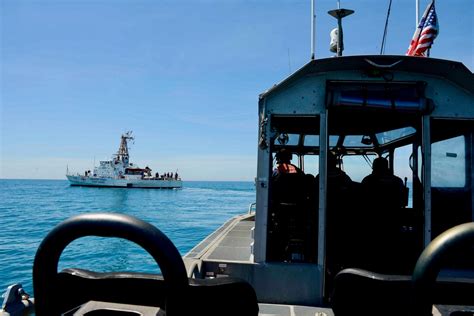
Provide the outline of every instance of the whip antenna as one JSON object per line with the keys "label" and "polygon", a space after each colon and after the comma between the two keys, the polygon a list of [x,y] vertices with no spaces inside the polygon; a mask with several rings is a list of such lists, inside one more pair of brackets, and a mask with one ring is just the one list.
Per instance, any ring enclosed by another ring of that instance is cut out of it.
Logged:
{"label": "whip antenna", "polygon": [[314,60],[315,58],[315,17],[316,19],[315,10],[315,0],[311,0],[311,60]]}
{"label": "whip antenna", "polygon": [[386,36],[387,35],[388,23],[391,9],[392,1],[393,0],[390,0],[388,9],[386,19],[384,30],[381,47],[380,52],[381,55],[384,54],[385,50]]}

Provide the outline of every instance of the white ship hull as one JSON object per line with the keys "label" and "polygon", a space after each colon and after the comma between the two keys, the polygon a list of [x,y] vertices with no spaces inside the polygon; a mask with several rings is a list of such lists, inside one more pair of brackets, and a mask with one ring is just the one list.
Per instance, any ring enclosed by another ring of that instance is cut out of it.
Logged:
{"label": "white ship hull", "polygon": [[163,189],[182,188],[182,180],[166,179],[121,179],[98,177],[92,177],[67,175],[68,180],[72,186],[81,186],[104,187],[111,187],[134,188],[148,188]]}

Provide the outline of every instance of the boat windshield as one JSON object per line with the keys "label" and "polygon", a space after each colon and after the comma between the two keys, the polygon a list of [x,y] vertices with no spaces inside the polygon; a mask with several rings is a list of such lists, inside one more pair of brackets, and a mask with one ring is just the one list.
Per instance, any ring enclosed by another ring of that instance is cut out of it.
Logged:
{"label": "boat windshield", "polygon": [[406,127],[397,129],[376,134],[377,139],[378,143],[382,144],[386,144],[412,135],[416,132],[415,128],[408,126],[410,127]]}

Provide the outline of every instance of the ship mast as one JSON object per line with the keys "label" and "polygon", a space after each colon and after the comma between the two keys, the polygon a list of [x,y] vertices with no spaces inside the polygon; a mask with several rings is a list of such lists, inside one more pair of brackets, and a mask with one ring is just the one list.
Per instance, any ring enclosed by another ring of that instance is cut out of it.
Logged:
{"label": "ship mast", "polygon": [[127,167],[129,162],[129,158],[128,145],[127,140],[132,140],[135,138],[131,135],[133,131],[129,131],[124,134],[122,134],[121,139],[121,141],[119,149],[116,155],[116,161],[119,161],[124,163],[125,167]]}

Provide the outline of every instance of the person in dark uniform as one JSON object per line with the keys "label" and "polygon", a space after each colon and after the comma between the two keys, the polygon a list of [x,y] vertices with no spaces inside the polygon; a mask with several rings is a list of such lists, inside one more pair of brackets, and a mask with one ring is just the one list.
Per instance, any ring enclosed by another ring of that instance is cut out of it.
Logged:
{"label": "person in dark uniform", "polygon": [[403,214],[402,210],[405,205],[406,189],[401,178],[395,176],[389,168],[387,158],[379,157],[373,161],[372,168],[372,173],[363,179],[362,184],[366,201],[366,212],[360,215],[363,217],[367,227],[364,242],[368,253],[364,256],[366,260],[364,268],[387,273],[402,273],[398,270],[397,263],[397,256],[401,255],[405,250],[399,249],[400,245],[401,230]]}
{"label": "person in dark uniform", "polygon": [[[333,188],[339,189],[343,188],[344,189],[352,185],[352,181],[350,177],[342,170],[337,166],[337,157],[333,152],[329,151],[327,158],[327,174],[328,188],[335,189]],[[319,175],[316,178],[318,184],[319,182]]]}
{"label": "person in dark uniform", "polygon": [[387,159],[382,157],[378,157],[373,162],[372,166],[373,170],[371,174],[367,176],[361,181],[367,193],[371,196],[373,201],[380,206],[383,205],[390,208],[402,208],[404,204],[405,187],[401,178],[394,175],[389,168]]}
{"label": "person in dark uniform", "polygon": [[[358,186],[338,165],[338,159],[335,153],[328,151],[327,158],[327,171],[326,204],[327,209],[326,214],[326,258],[327,270],[326,281],[329,289],[331,288],[334,276],[342,269],[351,266],[352,262],[353,245],[354,235],[353,230],[354,218],[355,214],[357,190]],[[319,175],[317,175],[315,184],[319,187]]]}

